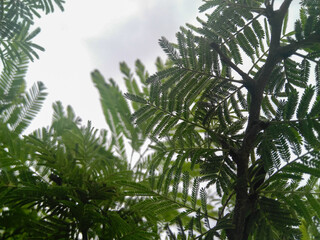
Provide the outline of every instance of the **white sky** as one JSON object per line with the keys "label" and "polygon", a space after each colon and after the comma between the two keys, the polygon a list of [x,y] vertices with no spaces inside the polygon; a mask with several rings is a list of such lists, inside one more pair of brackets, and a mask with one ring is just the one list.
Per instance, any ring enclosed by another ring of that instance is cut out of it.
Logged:
{"label": "white sky", "polygon": [[49,94],[39,114],[33,121],[27,132],[34,130],[41,127],[50,125],[52,117],[52,103],[60,99],[64,106],[71,105],[78,116],[82,118],[84,123],[88,120],[92,121],[94,128],[106,128],[104,117],[100,105],[98,93],[93,84],[90,77],[90,72],[96,69],[100,70],[106,79],[112,77],[121,85],[121,77],[119,67],[119,62],[124,61],[133,69],[135,60],[139,58],[146,65],[149,72],[154,71],[154,62],[157,56],[165,56],[158,44],[158,40],[162,35],[174,42],[174,37],[180,26],[188,22],[193,22],[197,14],[202,0],[77,0],[66,0],[65,11],[61,13],[58,9],[52,14],[44,16],[36,22],[36,26],[40,26],[42,31],[34,41],[45,48],[46,52],[40,52],[40,59],[30,64],[26,80],[29,89],[35,81],[43,81]]}
{"label": "white sky", "polygon": [[[65,11],[61,12],[57,9],[55,13],[44,16],[36,22],[35,26],[40,26],[42,30],[34,41],[45,48],[46,52],[39,52],[40,59],[30,64],[26,80],[29,88],[35,81],[43,81],[49,94],[38,116],[33,120],[26,133],[41,127],[50,125],[52,117],[52,103],[58,100],[62,101],[64,106],[71,105],[78,116],[82,118],[84,123],[90,119],[96,128],[107,128],[99,101],[99,96],[90,78],[90,73],[95,69],[100,70],[106,79],[113,78],[118,84],[122,85],[122,78],[119,68],[119,63],[124,60],[134,70],[134,60],[140,59],[151,73],[155,70],[154,63],[157,56],[165,56],[158,44],[158,40],[162,35],[171,41],[175,41],[175,34],[181,26],[188,22],[195,23],[195,19],[198,14],[198,8],[201,4],[202,0],[66,0]],[[294,0],[291,9],[291,16],[297,15],[298,5],[298,0]],[[293,26],[294,20],[288,24]]]}

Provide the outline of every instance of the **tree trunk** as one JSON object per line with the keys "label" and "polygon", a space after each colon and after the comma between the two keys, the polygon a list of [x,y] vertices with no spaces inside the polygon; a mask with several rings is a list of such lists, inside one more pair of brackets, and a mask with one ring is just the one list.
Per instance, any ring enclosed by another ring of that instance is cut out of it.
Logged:
{"label": "tree trunk", "polygon": [[88,240],[88,230],[82,230],[81,232],[82,236],[82,240]]}
{"label": "tree trunk", "polygon": [[[255,146],[255,142],[259,132],[265,128],[264,124],[260,119],[260,112],[264,91],[270,78],[271,73],[278,62],[282,60],[283,56],[280,50],[285,50],[280,47],[280,40],[283,21],[292,0],[284,0],[279,10],[274,11],[272,5],[266,5],[266,14],[271,27],[271,39],[268,57],[258,76],[254,79],[251,79],[249,75],[246,75],[236,67],[230,66],[242,76],[243,80],[246,84],[245,86],[251,96],[251,102],[249,108],[249,115],[248,124],[241,147],[237,152],[230,154],[237,165],[237,176],[235,190],[236,196],[236,200],[232,222],[234,223],[235,228],[227,233],[229,240],[247,240],[248,234],[246,231],[246,220],[251,210],[252,203],[249,199],[249,194],[248,190],[249,184],[248,176],[249,156]],[[292,53],[286,49],[288,54]]]}

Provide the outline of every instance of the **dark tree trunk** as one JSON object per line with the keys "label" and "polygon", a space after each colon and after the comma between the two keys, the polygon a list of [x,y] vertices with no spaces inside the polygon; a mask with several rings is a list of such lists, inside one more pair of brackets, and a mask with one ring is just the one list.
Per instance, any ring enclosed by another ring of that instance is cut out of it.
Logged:
{"label": "dark tree trunk", "polygon": [[[254,147],[257,136],[261,130],[265,129],[266,125],[260,119],[260,111],[265,87],[269,81],[270,76],[277,63],[282,60],[284,54],[292,54],[297,46],[286,47],[287,49],[280,47],[280,40],[283,21],[292,0],[284,0],[279,10],[274,11],[272,5],[266,5],[266,15],[271,27],[271,39],[269,53],[266,62],[258,76],[254,79],[250,78],[250,76],[245,74],[239,69],[231,64],[230,66],[241,75],[245,86],[251,96],[251,102],[249,108],[249,114],[248,125],[246,130],[241,148],[237,151],[230,153],[237,166],[237,177],[235,189],[236,197],[236,201],[232,221],[235,227],[234,229],[228,231],[227,235],[230,240],[245,240],[249,237],[246,228],[247,217],[255,203],[249,200],[249,184],[248,175],[249,157]],[[223,60],[228,63],[227,59]]]}
{"label": "dark tree trunk", "polygon": [[88,240],[88,230],[85,230],[81,231],[82,236],[82,240]]}

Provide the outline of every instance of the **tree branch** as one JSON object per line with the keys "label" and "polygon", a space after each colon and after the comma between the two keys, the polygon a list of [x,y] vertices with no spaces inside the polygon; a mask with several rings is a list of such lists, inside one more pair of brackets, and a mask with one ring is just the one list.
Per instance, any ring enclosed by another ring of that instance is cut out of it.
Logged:
{"label": "tree branch", "polygon": [[282,58],[286,58],[292,56],[290,55],[295,54],[298,49],[304,48],[314,45],[315,43],[319,43],[320,45],[320,35],[319,33],[315,33],[300,41],[289,44],[285,46],[279,47],[278,52],[278,53]]}
{"label": "tree branch", "polygon": [[[284,0],[284,1],[280,7],[279,10],[281,13],[282,18],[284,18],[288,11],[290,5],[292,1],[293,0]],[[273,0],[272,5],[274,2],[274,0]]]}
{"label": "tree branch", "polygon": [[220,56],[221,60],[233,69],[242,77],[243,81],[243,85],[247,88],[249,92],[252,91],[253,91],[254,86],[254,82],[252,78],[247,74],[241,70],[238,66],[231,61],[230,58],[223,53],[220,48],[219,45],[214,42],[213,41],[210,45]]}
{"label": "tree branch", "polygon": [[224,211],[226,207],[231,199],[231,197],[235,194],[234,190],[228,197],[225,203],[222,207],[219,214],[219,219],[221,219],[223,217]]}
{"label": "tree branch", "polygon": [[299,156],[293,160],[283,166],[275,171],[272,175],[270,175],[268,179],[257,189],[258,191],[266,186],[273,180],[275,176],[277,176],[279,172],[283,171],[283,169],[284,169],[288,166],[300,160],[304,157],[309,155],[309,154],[313,152],[313,150],[309,150],[308,152],[304,153],[304,154]]}
{"label": "tree branch", "polygon": [[293,0],[284,0],[284,1],[278,10],[274,11],[272,6],[267,6],[267,14],[268,20],[271,27],[271,33],[270,52],[279,48],[280,43],[281,33],[284,18],[288,11],[288,9],[292,1]]}
{"label": "tree branch", "polygon": [[235,8],[245,9],[256,13],[265,15],[266,13],[265,8],[253,7],[246,5],[238,3],[235,3],[230,1],[226,1],[227,5],[231,6]]}
{"label": "tree branch", "polygon": [[243,240],[247,239],[245,232],[245,224],[248,212],[252,203],[250,203],[248,192],[248,168],[249,156],[254,146],[257,136],[260,131],[269,125],[260,121],[260,113],[264,90],[270,79],[271,74],[275,66],[282,59],[278,51],[280,46],[281,32],[284,18],[292,1],[293,0],[284,0],[280,8],[276,11],[273,10],[273,0],[272,2],[265,0],[266,9],[266,13],[271,29],[271,39],[269,51],[269,54],[264,65],[261,69],[254,81],[248,75],[243,73],[230,59],[223,54],[216,44],[210,44],[220,55],[221,59],[243,77],[244,83],[249,84],[247,88],[251,96],[251,100],[249,110],[249,116],[248,123],[242,145],[238,152],[232,156],[233,160],[237,163],[237,177],[235,189],[236,195],[236,200],[233,218],[233,223],[236,228],[227,236],[232,240]]}
{"label": "tree branch", "polygon": [[318,61],[311,57],[310,56],[301,54],[301,53],[296,52],[293,54],[299,57],[307,59],[315,63],[319,62]]}

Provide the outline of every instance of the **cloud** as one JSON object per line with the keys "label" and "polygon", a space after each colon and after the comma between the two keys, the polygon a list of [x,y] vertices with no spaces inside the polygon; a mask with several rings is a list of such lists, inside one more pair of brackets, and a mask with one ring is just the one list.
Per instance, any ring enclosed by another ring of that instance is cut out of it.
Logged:
{"label": "cloud", "polygon": [[84,121],[93,120],[93,126],[100,128],[105,127],[105,122],[100,106],[98,93],[91,82],[90,72],[98,68],[106,78],[112,77],[116,80],[120,80],[119,61],[126,61],[131,67],[137,58],[141,59],[146,65],[148,70],[154,71],[152,67],[156,57],[164,54],[158,45],[158,40],[161,36],[165,36],[170,40],[175,41],[174,36],[180,26],[195,18],[200,0],[107,0],[78,0],[76,1],[66,1],[65,12],[59,13],[58,11],[39,20],[38,24],[43,30],[37,38],[36,42],[46,48],[46,52],[40,54],[40,59],[30,65],[27,78],[29,87],[36,81],[43,81],[48,88],[49,95],[40,113],[28,129],[34,129],[50,124],[52,113],[52,103],[60,99],[65,106],[70,104]]}
{"label": "cloud", "polygon": [[130,16],[125,22],[118,24],[115,21],[117,28],[110,32],[104,33],[100,36],[93,38],[87,40],[87,45],[90,50],[91,55],[98,68],[110,76],[116,76],[118,71],[118,64],[121,61],[125,61],[131,64],[138,58],[150,66],[158,55],[164,55],[158,44],[158,40],[162,35],[170,40],[174,41],[174,35],[179,30],[179,26],[185,24],[190,18],[190,16],[195,17],[199,2],[192,0],[179,1],[161,0],[156,1],[150,1],[154,4],[144,5],[142,3],[140,10],[135,14]]}

